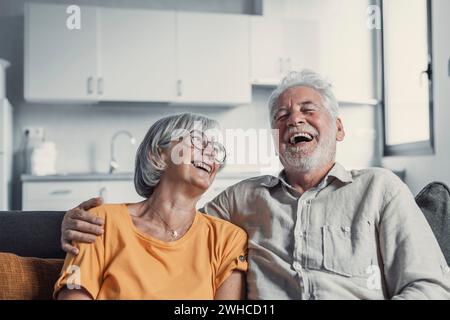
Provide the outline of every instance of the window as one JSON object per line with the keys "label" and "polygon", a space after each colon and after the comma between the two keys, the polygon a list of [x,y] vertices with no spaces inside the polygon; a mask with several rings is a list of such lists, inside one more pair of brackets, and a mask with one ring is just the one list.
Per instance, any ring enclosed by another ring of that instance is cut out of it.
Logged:
{"label": "window", "polygon": [[382,12],[382,53],[383,91],[384,141],[384,156],[403,155],[434,154],[433,134],[432,91],[431,17],[431,0],[382,0],[381,4]]}

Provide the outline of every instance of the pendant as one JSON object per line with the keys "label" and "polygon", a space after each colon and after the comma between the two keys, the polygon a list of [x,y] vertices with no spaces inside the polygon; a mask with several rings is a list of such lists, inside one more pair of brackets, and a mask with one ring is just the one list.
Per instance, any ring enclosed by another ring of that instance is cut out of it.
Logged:
{"label": "pendant", "polygon": [[171,231],[171,235],[173,239],[174,237],[174,239],[178,237],[178,232],[176,230],[172,230],[174,231]]}

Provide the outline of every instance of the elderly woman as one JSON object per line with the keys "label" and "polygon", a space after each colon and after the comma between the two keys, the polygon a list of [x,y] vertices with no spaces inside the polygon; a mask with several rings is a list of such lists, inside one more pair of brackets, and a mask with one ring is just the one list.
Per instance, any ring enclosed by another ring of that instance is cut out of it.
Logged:
{"label": "elderly woman", "polygon": [[[135,174],[135,186],[138,194],[147,199],[139,203],[109,204],[92,209],[93,214],[105,220],[104,233],[92,243],[76,243],[78,255],[68,254],[60,277],[55,285],[54,297],[62,299],[243,299],[244,285],[244,273],[247,269],[246,254],[247,235],[243,230],[228,222],[201,213],[196,210],[196,203],[212,183],[225,158],[225,148],[212,137],[208,137],[204,132],[219,127],[216,122],[203,116],[187,113],[163,118],[152,125],[137,151]],[[203,130],[197,130],[199,123]]]}

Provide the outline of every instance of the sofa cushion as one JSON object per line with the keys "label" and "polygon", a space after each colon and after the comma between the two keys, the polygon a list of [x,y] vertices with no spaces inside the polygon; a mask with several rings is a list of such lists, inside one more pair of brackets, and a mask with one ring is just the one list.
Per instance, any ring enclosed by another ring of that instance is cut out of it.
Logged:
{"label": "sofa cushion", "polygon": [[447,262],[450,266],[450,190],[445,184],[438,182],[434,182],[429,184],[419,192],[415,199],[419,207],[420,207],[432,229],[440,246]]}
{"label": "sofa cushion", "polygon": [[41,300],[52,299],[53,287],[58,278],[63,265],[64,259],[47,259],[27,257],[22,257],[9,253],[0,252],[0,300],[10,299],[21,300]]}
{"label": "sofa cushion", "polygon": [[8,211],[4,212],[0,212],[0,252],[10,252],[25,257],[54,258],[65,258],[65,252],[61,249],[60,236],[61,224],[64,216],[64,212],[38,211],[34,212],[16,211]]}

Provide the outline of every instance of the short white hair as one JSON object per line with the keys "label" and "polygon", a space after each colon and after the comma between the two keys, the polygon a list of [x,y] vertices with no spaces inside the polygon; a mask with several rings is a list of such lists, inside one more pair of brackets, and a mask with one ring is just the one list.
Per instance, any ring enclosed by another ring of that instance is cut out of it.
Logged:
{"label": "short white hair", "polygon": [[299,71],[293,71],[286,75],[276,89],[272,93],[269,99],[269,105],[270,123],[273,129],[274,125],[274,117],[278,107],[277,103],[280,96],[288,89],[299,86],[303,86],[311,88],[317,91],[321,96],[326,107],[334,119],[337,119],[338,115],[338,102],[333,93],[331,83],[312,70],[306,69]]}
{"label": "short white hair", "polygon": [[173,138],[173,134],[185,130],[190,131],[200,124],[202,131],[219,128],[219,123],[215,120],[209,118],[202,115],[190,113],[182,113],[165,117],[157,121],[151,126],[139,147],[136,154],[134,181],[136,191],[141,196],[145,198],[149,198],[160,179],[167,165],[162,158],[160,153],[159,148],[163,149],[168,147]]}

